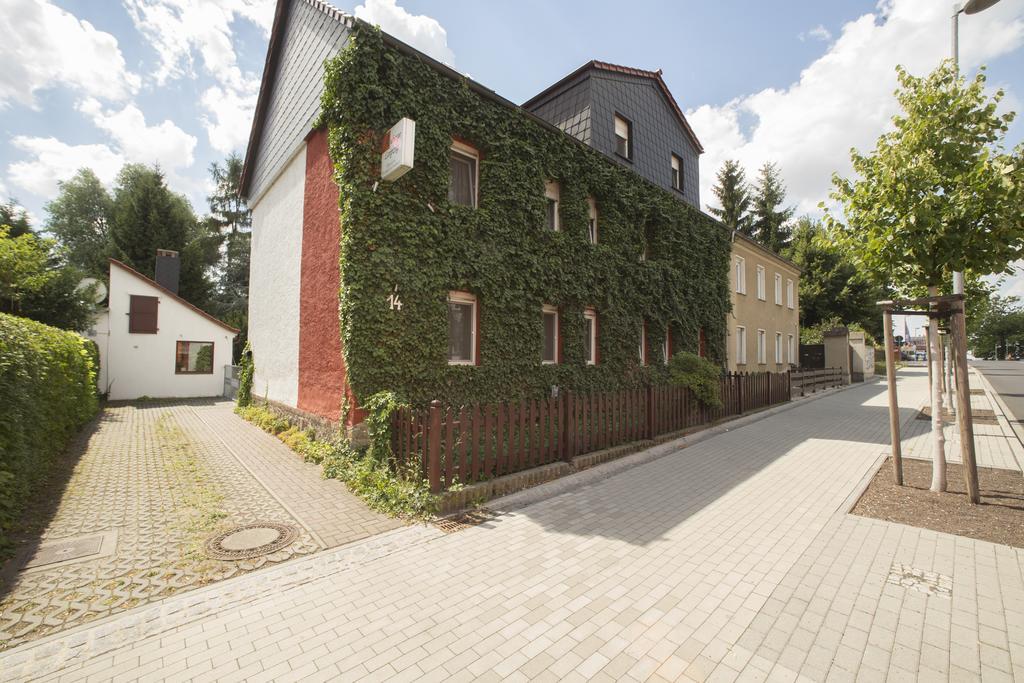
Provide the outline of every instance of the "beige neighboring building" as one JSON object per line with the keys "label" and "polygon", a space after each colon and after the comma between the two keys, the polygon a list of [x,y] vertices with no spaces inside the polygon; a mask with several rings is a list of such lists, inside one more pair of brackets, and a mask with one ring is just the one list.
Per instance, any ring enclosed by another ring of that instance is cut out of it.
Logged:
{"label": "beige neighboring building", "polygon": [[727,364],[730,371],[752,372],[767,371],[779,372],[799,363],[799,268],[753,240],[737,233],[732,246],[730,282],[732,309],[727,321]]}

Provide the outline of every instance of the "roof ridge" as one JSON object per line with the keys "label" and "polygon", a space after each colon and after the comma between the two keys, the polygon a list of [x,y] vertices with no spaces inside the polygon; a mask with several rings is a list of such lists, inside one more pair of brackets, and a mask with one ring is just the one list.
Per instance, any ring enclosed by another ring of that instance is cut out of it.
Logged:
{"label": "roof ridge", "polygon": [[120,267],[124,270],[149,284],[175,300],[185,305],[209,320],[237,334],[240,330],[231,326],[199,308],[155,281],[119,260],[109,256],[109,262]]}

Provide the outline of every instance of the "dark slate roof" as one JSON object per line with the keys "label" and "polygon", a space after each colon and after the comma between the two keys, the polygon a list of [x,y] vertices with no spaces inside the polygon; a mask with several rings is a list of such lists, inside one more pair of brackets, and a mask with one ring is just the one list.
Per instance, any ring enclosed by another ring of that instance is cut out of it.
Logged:
{"label": "dark slate roof", "polygon": [[703,153],[704,149],[695,134],[685,117],[681,109],[663,80],[661,70],[649,71],[603,62],[596,60],[591,60],[522,104],[523,108],[529,110],[545,98],[561,88],[565,84],[574,80],[583,74],[591,70],[598,70],[623,74],[653,80],[663,94],[678,120],[699,153]]}

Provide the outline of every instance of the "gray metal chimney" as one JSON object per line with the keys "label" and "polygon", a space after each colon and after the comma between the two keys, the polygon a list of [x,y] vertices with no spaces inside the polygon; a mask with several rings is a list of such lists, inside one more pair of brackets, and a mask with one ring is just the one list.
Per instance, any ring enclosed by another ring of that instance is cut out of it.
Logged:
{"label": "gray metal chimney", "polygon": [[157,249],[155,272],[155,280],[159,285],[177,295],[179,289],[180,269],[180,264],[179,253],[173,250]]}

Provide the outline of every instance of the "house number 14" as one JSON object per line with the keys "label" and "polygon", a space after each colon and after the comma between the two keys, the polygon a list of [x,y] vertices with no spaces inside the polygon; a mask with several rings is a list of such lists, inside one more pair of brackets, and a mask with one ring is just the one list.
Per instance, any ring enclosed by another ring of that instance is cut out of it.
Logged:
{"label": "house number 14", "polygon": [[397,285],[396,285],[392,294],[389,295],[388,299],[389,305],[391,310],[396,310],[401,311],[402,307],[402,302],[398,294],[398,289]]}

